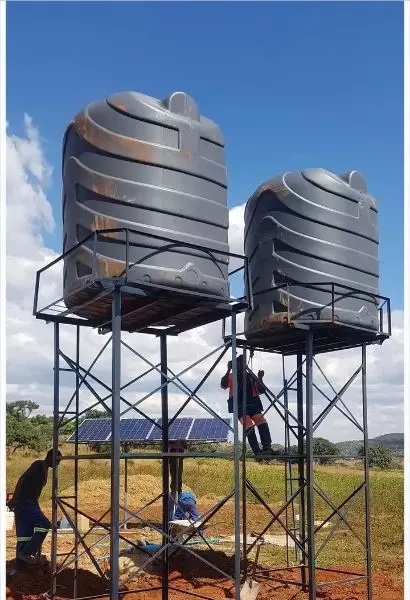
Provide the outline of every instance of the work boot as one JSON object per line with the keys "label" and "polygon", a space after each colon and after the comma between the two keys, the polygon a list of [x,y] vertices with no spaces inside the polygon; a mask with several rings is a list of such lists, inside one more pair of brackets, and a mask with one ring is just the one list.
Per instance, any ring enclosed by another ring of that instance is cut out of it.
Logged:
{"label": "work boot", "polygon": [[37,558],[30,555],[25,554],[21,553],[18,553],[16,558],[17,558],[18,561],[21,561],[26,564],[35,565],[33,564],[38,564],[38,562]]}
{"label": "work boot", "polygon": [[47,535],[48,531],[35,532],[31,539],[24,544],[20,551],[24,556],[35,556],[41,553],[42,546],[45,539]]}
{"label": "work boot", "polygon": [[258,455],[259,458],[262,459],[267,458],[271,458],[281,453],[278,451],[276,451],[271,448],[270,449],[262,450]]}
{"label": "work boot", "polygon": [[261,450],[256,436],[255,427],[253,427],[246,430],[246,437],[253,452],[255,456],[259,455],[259,454]]}
{"label": "work boot", "polygon": [[258,425],[258,429],[261,441],[262,447],[262,452],[264,453],[268,452],[272,452],[271,446],[272,442],[269,427],[269,425],[265,422],[266,423],[261,423]]}

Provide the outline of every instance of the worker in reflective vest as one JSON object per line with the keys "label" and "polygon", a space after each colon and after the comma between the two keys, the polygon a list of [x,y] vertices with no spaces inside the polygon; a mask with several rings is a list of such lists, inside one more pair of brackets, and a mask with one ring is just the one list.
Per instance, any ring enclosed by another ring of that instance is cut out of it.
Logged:
{"label": "worker in reflective vest", "polygon": [[[51,526],[50,522],[40,509],[39,498],[48,478],[48,469],[53,467],[53,450],[49,450],[45,460],[37,460],[22,474],[18,481],[12,498],[8,503],[8,508],[14,512],[17,542],[16,549],[16,568],[22,568],[27,564],[37,564],[43,561],[41,554],[41,548]],[[62,454],[58,451],[57,464],[60,462]]]}
{"label": "worker in reflective vest", "polygon": [[[241,424],[245,423],[247,440],[255,456],[261,458],[271,456],[275,454],[271,447],[272,441],[268,423],[263,415],[263,406],[259,395],[263,393],[263,381],[264,371],[260,370],[256,379],[250,372],[246,372],[246,386],[245,395],[243,392],[243,370],[247,367],[243,363],[243,354],[237,358],[238,404],[238,413]],[[227,371],[221,380],[221,388],[229,390],[228,407],[229,414],[233,414],[233,380],[231,371],[232,367],[232,361],[229,361]],[[260,446],[256,436],[256,427],[258,430],[262,449]]]}

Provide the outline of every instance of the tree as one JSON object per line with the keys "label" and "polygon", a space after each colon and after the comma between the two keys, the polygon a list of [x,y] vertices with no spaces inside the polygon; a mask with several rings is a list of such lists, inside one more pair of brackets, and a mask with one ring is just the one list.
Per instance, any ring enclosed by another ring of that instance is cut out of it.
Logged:
{"label": "tree", "polygon": [[102,411],[97,409],[90,409],[85,412],[84,416],[80,421],[87,419],[96,419],[107,418],[111,418],[111,413],[106,411]]}
{"label": "tree", "polygon": [[[339,453],[339,450],[337,446],[328,440],[324,438],[313,438],[313,448],[314,462],[322,465],[326,464],[330,464],[334,463]],[[289,455],[299,455],[298,445],[294,445],[289,448]],[[303,445],[303,454],[307,453],[306,452],[306,444],[304,440]],[[289,460],[292,463],[297,463],[297,458],[293,459],[293,458]]]}
{"label": "tree", "polygon": [[70,436],[75,432],[76,427],[76,423],[75,419],[71,420],[67,418],[63,418],[61,422],[60,430],[60,434]]}
{"label": "tree", "polygon": [[38,409],[38,405],[31,401],[19,401],[6,404],[6,447],[14,453],[18,449],[32,450],[38,452],[46,451],[51,444],[52,438],[52,423],[50,419],[44,415],[40,415],[30,418],[33,411]]}
{"label": "tree", "polygon": [[33,411],[37,410],[40,407],[35,402],[27,400],[20,400],[22,401],[17,401],[6,404],[6,415],[11,414],[19,418],[29,418]]}
{"label": "tree", "polygon": [[330,464],[335,462],[335,458],[332,458],[332,455],[336,457],[339,453],[338,447],[334,444],[328,440],[324,438],[313,438],[313,453],[315,456],[315,461],[319,464]]}
{"label": "tree", "polygon": [[45,425],[51,425],[51,427],[53,423],[53,419],[52,417],[48,417],[44,415],[36,415],[32,417],[31,418],[31,422],[32,424],[40,426]]}
{"label": "tree", "polygon": [[[369,448],[368,452],[369,466],[370,468],[374,468],[387,469],[391,468],[393,460],[393,453],[390,447],[384,446],[374,446]],[[359,451],[359,456],[364,457],[364,446]]]}

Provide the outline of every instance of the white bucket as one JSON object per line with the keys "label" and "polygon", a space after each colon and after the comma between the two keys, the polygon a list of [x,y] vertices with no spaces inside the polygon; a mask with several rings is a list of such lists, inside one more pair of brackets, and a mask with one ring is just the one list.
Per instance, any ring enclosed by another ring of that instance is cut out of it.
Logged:
{"label": "white bucket", "polygon": [[6,511],[5,517],[6,525],[6,531],[10,531],[13,529],[14,523],[14,513],[10,511]]}

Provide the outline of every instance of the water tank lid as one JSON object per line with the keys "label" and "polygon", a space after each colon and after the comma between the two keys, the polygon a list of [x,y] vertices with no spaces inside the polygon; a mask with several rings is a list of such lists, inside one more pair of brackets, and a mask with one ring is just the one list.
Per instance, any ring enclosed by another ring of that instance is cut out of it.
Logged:
{"label": "water tank lid", "polygon": [[224,138],[218,125],[208,118],[201,116],[198,106],[192,98],[187,94],[178,90],[168,95],[165,99],[161,100],[136,92],[122,92],[109,96],[106,101],[109,106],[124,114],[140,120],[143,120],[176,129],[179,121],[181,126],[194,126],[202,137],[221,146],[224,146]]}
{"label": "water tank lid", "polygon": [[367,185],[363,175],[356,171],[352,171],[341,175],[336,175],[322,168],[315,168],[313,169],[307,169],[302,171],[302,176],[312,184],[329,192],[337,194],[355,201],[360,202],[361,198],[361,193],[367,193]]}
{"label": "water tank lid", "polygon": [[365,194],[367,194],[368,189],[366,180],[362,173],[355,171],[349,171],[338,176],[347,183],[353,188]]}
{"label": "water tank lid", "polygon": [[200,117],[199,110],[194,100],[190,96],[183,92],[174,92],[162,101],[162,103],[167,109],[176,114],[180,114],[192,120],[199,121]]}

